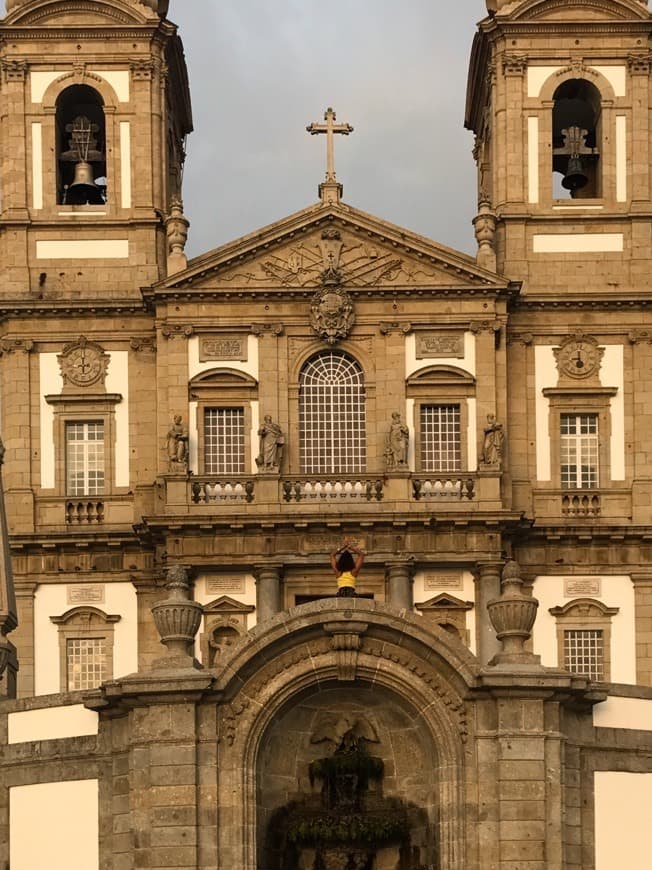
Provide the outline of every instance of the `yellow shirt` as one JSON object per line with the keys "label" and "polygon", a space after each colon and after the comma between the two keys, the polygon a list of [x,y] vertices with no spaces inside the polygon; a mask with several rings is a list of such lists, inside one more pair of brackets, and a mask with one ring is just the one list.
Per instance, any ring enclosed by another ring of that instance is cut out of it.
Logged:
{"label": "yellow shirt", "polygon": [[356,582],[355,577],[352,573],[347,571],[339,575],[337,579],[337,584],[338,588],[342,588],[347,587],[355,588]]}

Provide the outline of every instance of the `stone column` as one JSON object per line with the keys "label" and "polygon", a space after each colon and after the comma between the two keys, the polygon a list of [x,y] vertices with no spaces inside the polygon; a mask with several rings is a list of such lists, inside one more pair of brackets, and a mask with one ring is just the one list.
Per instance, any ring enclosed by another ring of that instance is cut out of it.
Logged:
{"label": "stone column", "polygon": [[274,563],[255,565],[254,570],[256,581],[256,613],[257,625],[270,618],[282,610],[281,582],[282,572],[282,566]]}
{"label": "stone column", "polygon": [[413,563],[411,559],[401,559],[388,562],[386,566],[386,575],[388,586],[388,604],[397,609],[411,611],[413,607]]}
{"label": "stone column", "polygon": [[496,633],[491,623],[487,609],[487,604],[492,600],[500,597],[501,591],[501,579],[503,564],[500,560],[478,563],[475,581],[476,625],[477,656],[481,665],[485,665],[501,650],[501,646],[496,637]]}

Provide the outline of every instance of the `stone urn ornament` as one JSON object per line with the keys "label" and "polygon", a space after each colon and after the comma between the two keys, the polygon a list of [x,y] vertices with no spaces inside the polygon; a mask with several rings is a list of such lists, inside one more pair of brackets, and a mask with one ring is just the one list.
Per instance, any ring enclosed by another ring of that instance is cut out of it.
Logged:
{"label": "stone urn ornament", "polygon": [[510,559],[504,567],[502,577],[502,593],[500,598],[489,601],[487,605],[490,619],[503,648],[490,662],[490,666],[502,665],[513,666],[540,666],[540,657],[525,650],[525,643],[531,636],[539,605],[538,600],[524,593],[520,567],[516,561]]}
{"label": "stone urn ornament", "polygon": [[204,610],[200,604],[190,599],[190,585],[186,568],[178,565],[169,568],[167,572],[167,582],[168,598],[152,607],[152,614],[163,645],[167,647],[167,653],[155,663],[155,667],[175,669],[195,667],[191,644],[200,626]]}

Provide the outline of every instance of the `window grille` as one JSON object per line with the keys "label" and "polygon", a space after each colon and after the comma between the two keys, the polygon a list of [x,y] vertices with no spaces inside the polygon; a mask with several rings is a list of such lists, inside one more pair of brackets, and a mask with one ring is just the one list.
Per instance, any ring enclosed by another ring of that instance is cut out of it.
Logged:
{"label": "window grille", "polygon": [[204,416],[204,472],[209,475],[240,474],[245,473],[245,421],[243,408],[225,407],[206,408]]}
{"label": "window grille", "polygon": [[91,689],[100,685],[107,677],[106,643],[104,638],[75,638],[66,640],[67,675],[68,691]]}
{"label": "window grille", "polygon": [[461,470],[461,421],[459,405],[422,405],[420,409],[420,438],[421,470],[429,473],[452,472]]}
{"label": "window grille", "polygon": [[333,351],[321,354],[308,362],[301,373],[299,409],[301,472],[312,474],[356,474],[366,471],[366,417],[364,375],[357,363],[345,354]]}
{"label": "window grille", "polygon": [[587,676],[593,680],[604,680],[604,646],[603,631],[594,629],[564,630],[564,656],[566,669],[574,673]]}
{"label": "window grille", "polygon": [[578,489],[594,489],[598,487],[598,459],[599,455],[598,426],[598,416],[594,414],[562,414],[560,420],[561,483],[563,488]]}
{"label": "window grille", "polygon": [[104,424],[101,420],[90,422],[72,422],[66,424],[66,458],[67,480],[67,494],[71,496],[91,496],[103,494],[105,482],[104,432]]}

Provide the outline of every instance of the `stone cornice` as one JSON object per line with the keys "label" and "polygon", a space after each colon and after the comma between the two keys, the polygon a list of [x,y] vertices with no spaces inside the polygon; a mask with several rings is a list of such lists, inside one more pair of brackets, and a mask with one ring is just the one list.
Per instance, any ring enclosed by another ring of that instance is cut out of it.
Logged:
{"label": "stone cornice", "polygon": [[[311,300],[314,296],[315,288],[257,288],[239,289],[207,288],[194,288],[147,288],[142,291],[146,303],[154,303],[171,299],[184,301],[217,299],[240,300],[267,298],[275,301],[288,300]],[[344,285],[349,296],[367,299],[371,295],[375,297],[393,297],[397,295],[412,297],[431,298],[466,298],[471,297],[490,298],[513,297],[517,291],[512,288],[462,286],[446,287],[434,287],[394,286],[382,288],[351,287]]]}
{"label": "stone cornice", "polygon": [[78,27],[53,26],[46,28],[29,28],[8,26],[0,24],[0,38],[7,41],[34,42],[42,40],[49,41],[76,40],[92,40],[141,39],[148,33],[156,32],[158,28],[149,24],[135,24],[127,26],[121,25],[114,27],[107,25],[100,25],[93,27]]}
{"label": "stone cornice", "polygon": [[20,300],[6,300],[0,304],[0,318],[23,317],[83,316],[127,314],[140,315],[148,313],[146,307],[142,301],[137,299],[129,300],[81,300],[77,301],[18,299]]}
{"label": "stone cornice", "polygon": [[648,310],[652,308],[652,293],[630,294],[619,297],[607,293],[598,297],[558,294],[552,294],[544,296],[522,296],[512,302],[509,311],[572,310],[618,310],[622,311],[633,310]]}

